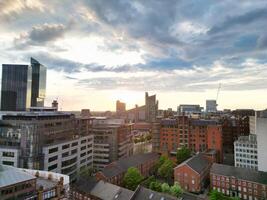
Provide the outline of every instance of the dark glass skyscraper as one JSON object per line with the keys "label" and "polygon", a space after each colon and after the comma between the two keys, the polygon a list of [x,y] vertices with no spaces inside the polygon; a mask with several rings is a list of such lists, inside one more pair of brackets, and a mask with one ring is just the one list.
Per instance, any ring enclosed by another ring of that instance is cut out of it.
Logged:
{"label": "dark glass skyscraper", "polygon": [[31,98],[32,76],[32,70],[31,66],[27,65],[7,64],[3,64],[2,66],[1,95],[1,110],[4,111],[23,111],[30,107],[31,102]]}
{"label": "dark glass skyscraper", "polygon": [[44,102],[46,90],[46,67],[41,64],[36,60],[32,58],[31,57],[32,75],[32,84],[31,91],[32,89],[31,103],[31,107],[42,107],[44,106]]}

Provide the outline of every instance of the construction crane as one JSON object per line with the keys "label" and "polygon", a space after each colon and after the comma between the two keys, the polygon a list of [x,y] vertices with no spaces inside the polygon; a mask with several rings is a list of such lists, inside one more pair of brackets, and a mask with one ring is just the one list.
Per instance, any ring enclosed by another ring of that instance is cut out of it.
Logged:
{"label": "construction crane", "polygon": [[217,90],[216,103],[218,100],[219,94],[221,87],[221,83],[219,83],[218,90]]}

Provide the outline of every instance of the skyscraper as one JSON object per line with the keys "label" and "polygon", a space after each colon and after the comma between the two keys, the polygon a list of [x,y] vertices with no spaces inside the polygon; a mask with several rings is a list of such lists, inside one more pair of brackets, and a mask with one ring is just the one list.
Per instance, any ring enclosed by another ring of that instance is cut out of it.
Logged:
{"label": "skyscraper", "polygon": [[32,92],[31,99],[31,107],[42,107],[44,106],[44,102],[46,90],[46,67],[41,64],[36,60],[33,58],[31,58],[32,74],[32,84],[31,88]]}
{"label": "skyscraper", "polygon": [[32,70],[31,66],[27,65],[8,64],[4,64],[3,63],[1,73],[2,71],[1,78],[1,110],[4,111],[23,111],[30,107],[31,103],[31,98],[32,76]]}
{"label": "skyscraper", "polygon": [[156,99],[156,95],[149,96],[147,91],[145,94],[145,118],[147,122],[155,122],[156,120],[156,118],[158,110],[158,101]]}

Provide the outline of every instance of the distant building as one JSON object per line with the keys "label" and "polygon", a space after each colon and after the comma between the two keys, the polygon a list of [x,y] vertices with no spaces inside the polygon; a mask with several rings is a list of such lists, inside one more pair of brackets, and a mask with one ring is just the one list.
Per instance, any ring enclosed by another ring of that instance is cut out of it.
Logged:
{"label": "distant building", "polygon": [[204,190],[207,185],[209,177],[209,171],[212,163],[202,154],[198,154],[194,156],[185,161],[174,168],[174,180],[178,182],[184,190],[192,192],[199,192],[204,191]]}
{"label": "distant building", "polygon": [[33,58],[31,58],[32,75],[31,94],[31,106],[34,107],[43,107],[46,93],[46,67]]}
{"label": "distant building", "polygon": [[151,170],[154,165],[155,165],[159,158],[159,155],[156,153],[146,153],[144,154],[140,154],[132,156],[127,158],[123,158],[108,165],[101,171],[96,174],[96,178],[99,180],[103,180],[113,184],[120,185],[122,185],[123,178],[129,167],[136,167],[144,177],[148,177]]}
{"label": "distant building", "polygon": [[126,104],[122,102],[121,103],[118,99],[116,102],[116,115],[120,117],[121,116],[125,115],[126,109]]}
{"label": "distant building", "polygon": [[57,100],[53,100],[52,105],[53,108],[56,108],[56,111],[58,111],[58,101]]}
{"label": "distant building", "polygon": [[155,122],[156,120],[158,109],[158,101],[156,99],[156,95],[149,96],[147,91],[145,94],[145,106],[146,108],[145,113],[145,117],[147,122]]}
{"label": "distant building", "polygon": [[90,117],[91,115],[90,109],[82,109],[81,112],[81,117]]}
{"label": "distant building", "polygon": [[236,167],[240,167],[258,170],[258,159],[257,140],[256,135],[252,134],[248,135],[250,136],[241,136],[234,142],[234,146],[235,164]]}
{"label": "distant building", "polygon": [[24,111],[31,106],[32,78],[32,67],[28,65],[7,64],[3,64],[2,66],[1,89],[1,110],[4,111]]}
{"label": "distant building", "polygon": [[0,164],[0,188],[1,200],[20,199],[24,199],[28,200],[33,199],[37,200],[50,199],[68,199],[69,185],[69,176],[50,172],[33,170],[21,169],[13,167]]}
{"label": "distant building", "polygon": [[206,112],[210,113],[211,112],[212,113],[217,112],[217,104],[216,100],[206,100]]}
{"label": "distant building", "polygon": [[185,115],[189,116],[193,114],[201,114],[203,108],[198,105],[182,104],[180,105],[179,105],[177,109],[178,115]]}
{"label": "distant building", "polygon": [[234,197],[238,197],[241,199],[256,200],[267,199],[267,173],[259,171],[231,166],[214,163],[211,168],[210,173],[210,183],[211,189],[216,190],[228,196]]}

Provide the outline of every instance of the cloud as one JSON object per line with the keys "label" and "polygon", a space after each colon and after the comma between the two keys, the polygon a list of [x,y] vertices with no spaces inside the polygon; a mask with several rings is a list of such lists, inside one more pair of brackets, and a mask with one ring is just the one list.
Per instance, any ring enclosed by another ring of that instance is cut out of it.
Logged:
{"label": "cloud", "polygon": [[227,17],[225,21],[222,24],[216,25],[209,30],[209,34],[214,34],[219,33],[223,31],[225,31],[235,26],[240,25],[246,25],[255,21],[261,19],[266,21],[267,15],[267,7],[265,6],[266,7],[254,10],[253,10],[242,15],[233,16]]}

